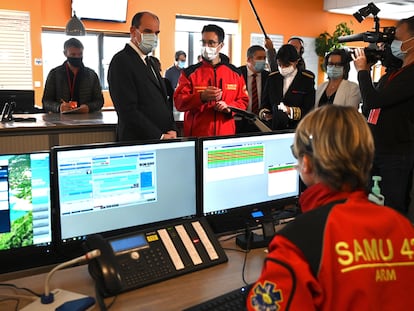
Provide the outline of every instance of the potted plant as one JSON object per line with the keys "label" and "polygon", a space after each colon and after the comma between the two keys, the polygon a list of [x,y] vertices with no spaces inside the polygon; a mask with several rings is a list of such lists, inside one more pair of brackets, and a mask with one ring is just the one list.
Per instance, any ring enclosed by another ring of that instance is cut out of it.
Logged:
{"label": "potted plant", "polygon": [[340,48],[344,46],[344,44],[338,42],[338,37],[353,34],[353,30],[349,28],[346,22],[342,22],[336,26],[335,30],[332,35],[327,32],[321,33],[315,40],[315,50],[316,54],[322,58],[331,51],[336,48]]}

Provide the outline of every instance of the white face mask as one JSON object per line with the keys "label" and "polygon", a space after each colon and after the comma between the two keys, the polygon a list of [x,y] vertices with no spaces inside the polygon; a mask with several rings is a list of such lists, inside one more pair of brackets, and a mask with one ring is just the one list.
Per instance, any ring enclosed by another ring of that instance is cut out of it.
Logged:
{"label": "white face mask", "polygon": [[138,48],[146,55],[153,51],[157,46],[158,42],[158,38],[156,34],[152,33],[141,33],[141,41],[138,45]]}
{"label": "white face mask", "polygon": [[182,69],[185,68],[185,61],[178,61],[178,67]]}
{"label": "white face mask", "polygon": [[291,75],[295,70],[294,66],[293,65],[289,65],[291,66],[285,67],[278,66],[278,69],[281,75],[284,77]]}
{"label": "white face mask", "polygon": [[204,46],[202,47],[201,48],[201,53],[202,57],[210,61],[214,60],[217,56],[218,55],[217,51],[217,47],[212,47]]}

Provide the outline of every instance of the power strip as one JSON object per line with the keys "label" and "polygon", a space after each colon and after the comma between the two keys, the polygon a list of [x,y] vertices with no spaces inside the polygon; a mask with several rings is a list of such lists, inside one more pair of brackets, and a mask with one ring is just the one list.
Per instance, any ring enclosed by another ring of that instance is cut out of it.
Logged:
{"label": "power strip", "polygon": [[92,297],[68,291],[60,289],[56,289],[51,292],[54,294],[54,301],[49,304],[42,304],[40,297],[37,300],[21,309],[21,311],[40,311],[38,310],[47,311],[86,311],[95,304],[95,299]]}

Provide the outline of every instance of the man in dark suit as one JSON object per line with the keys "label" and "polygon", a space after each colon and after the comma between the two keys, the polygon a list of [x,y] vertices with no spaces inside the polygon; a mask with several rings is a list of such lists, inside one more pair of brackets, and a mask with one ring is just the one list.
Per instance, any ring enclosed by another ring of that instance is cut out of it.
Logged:
{"label": "man in dark suit", "polygon": [[[239,67],[246,83],[249,97],[249,103],[247,111],[252,112],[257,115],[259,111],[261,100],[263,97],[263,92],[269,72],[265,70],[266,64],[266,51],[262,46],[254,45],[247,50],[247,64]],[[236,122],[236,133],[241,133],[258,132],[259,130],[252,122],[252,121],[237,115],[235,116]],[[253,96],[256,91],[257,96]],[[253,86],[255,82],[257,86]],[[258,103],[254,103],[256,99]]]}
{"label": "man in dark suit", "polygon": [[149,12],[139,12],[133,17],[130,29],[131,41],[119,52],[112,58],[109,68],[108,75],[109,91],[118,117],[117,140],[122,141],[157,139],[171,139],[176,138],[177,134],[172,110],[168,103],[166,87],[161,77],[159,68],[154,62],[152,58],[147,56],[157,46],[160,22],[157,16]]}
{"label": "man in dark suit", "polygon": [[268,121],[272,120],[272,130],[289,129],[295,129],[298,123],[314,106],[315,98],[314,76],[310,73],[297,68],[299,56],[295,48],[289,44],[285,44],[279,50],[276,56],[278,67],[278,71],[271,73],[267,80],[262,101],[262,108],[259,113],[259,117],[264,120]]}

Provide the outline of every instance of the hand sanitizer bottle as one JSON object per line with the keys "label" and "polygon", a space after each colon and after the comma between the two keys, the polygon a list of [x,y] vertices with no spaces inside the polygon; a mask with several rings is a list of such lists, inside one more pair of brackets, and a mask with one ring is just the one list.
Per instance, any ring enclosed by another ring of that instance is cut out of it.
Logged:
{"label": "hand sanitizer bottle", "polygon": [[379,181],[383,180],[382,179],[381,176],[372,176],[372,180],[374,181],[374,184],[368,197],[369,201],[373,202],[379,205],[384,205],[384,197],[381,193],[381,190],[379,186]]}

